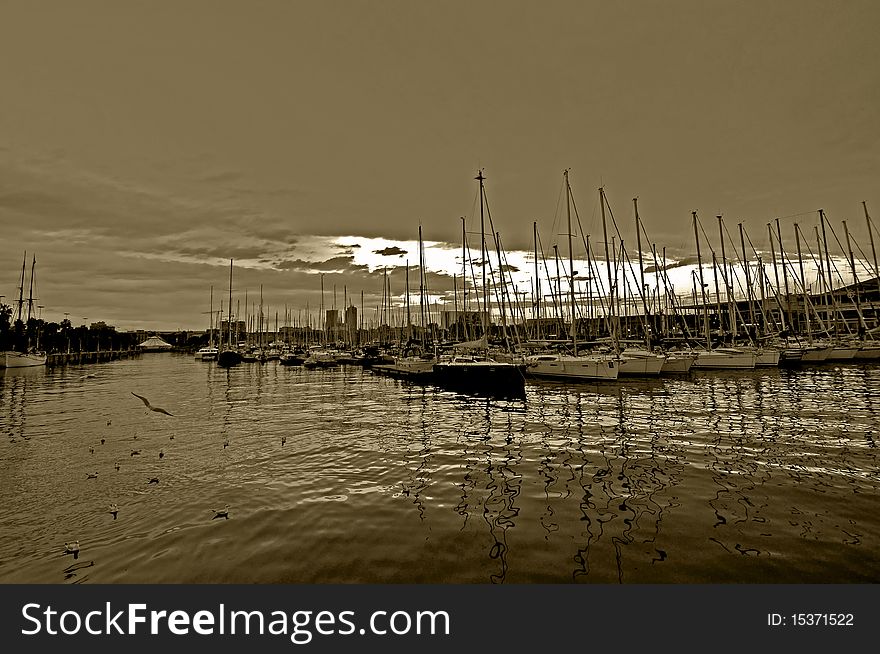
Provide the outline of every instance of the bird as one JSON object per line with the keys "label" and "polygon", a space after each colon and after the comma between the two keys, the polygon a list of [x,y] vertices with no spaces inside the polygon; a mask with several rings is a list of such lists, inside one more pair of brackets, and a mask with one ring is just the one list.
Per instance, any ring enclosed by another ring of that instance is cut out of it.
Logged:
{"label": "bird", "polygon": [[113,517],[114,520],[118,519],[117,518],[118,508],[116,503],[111,503],[109,506],[109,512]]}
{"label": "bird", "polygon": [[174,435],[172,435],[174,434],[170,435],[169,440],[174,440]]}
{"label": "bird", "polygon": [[75,560],[77,559],[80,550],[79,541],[78,540],[71,542],[65,542],[64,546],[65,548],[64,555],[72,554]]}
{"label": "bird", "polygon": [[104,445],[105,444],[105,440],[103,437],[100,442],[101,442],[101,445]]}
{"label": "bird", "polygon": [[96,472],[92,473],[87,473],[87,479],[94,479],[98,477],[98,473]]}
{"label": "bird", "polygon": [[161,460],[164,456],[164,451],[162,450],[161,449],[158,455]]}
{"label": "bird", "polygon": [[150,484],[157,484],[160,482],[159,481],[158,477],[153,477],[149,479],[147,483]]}
{"label": "bird", "polygon": [[115,462],[115,468],[117,472],[120,470],[120,464],[117,462]]}
{"label": "bird", "polygon": [[110,426],[112,421],[110,420],[107,421],[107,426]]}
{"label": "bird", "polygon": [[92,446],[90,446],[89,449],[90,454],[94,454],[94,447]]}
{"label": "bird", "polygon": [[281,440],[281,445],[284,446],[286,442],[286,437],[282,437]]}
{"label": "bird", "polygon": [[140,455],[140,450],[136,450],[132,449],[131,452],[131,456]]}
{"label": "bird", "polygon": [[222,510],[212,509],[215,515],[211,520],[220,518],[229,519],[229,509],[228,504]]}
{"label": "bird", "polygon": [[159,407],[153,407],[147,398],[132,392],[131,394],[138,398],[143,402],[147,409],[151,411],[165,414],[170,416],[174,416],[164,409]]}
{"label": "bird", "polygon": [[226,439],[223,445],[224,449],[228,447],[229,443],[229,441],[230,440]]}

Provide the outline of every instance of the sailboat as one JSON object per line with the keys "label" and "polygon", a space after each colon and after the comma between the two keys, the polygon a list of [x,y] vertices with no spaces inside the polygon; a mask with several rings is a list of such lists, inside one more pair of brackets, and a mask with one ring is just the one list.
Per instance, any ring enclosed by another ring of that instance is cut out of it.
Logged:
{"label": "sailboat", "polygon": [[571,215],[571,192],[567,169],[564,173],[567,202],[567,208],[570,286],[570,299],[571,320],[570,333],[572,350],[572,354],[546,352],[526,357],[527,374],[537,377],[556,378],[572,380],[615,380],[618,376],[620,367],[615,357],[603,355],[579,355],[578,350],[576,330],[576,310],[572,242]]}
{"label": "sailboat", "polygon": [[[0,353],[0,368],[18,368],[42,366],[46,364],[47,356],[45,352],[39,350],[39,335],[34,346],[29,343],[20,349],[12,349]],[[22,322],[23,304],[23,290],[25,279],[26,251],[23,260],[19,291],[18,309],[16,323],[23,323],[26,329],[32,317],[33,301],[33,291],[35,260],[35,255],[32,264],[29,295],[27,303],[28,308],[26,319]]]}
{"label": "sailboat", "polygon": [[481,314],[482,324],[482,337],[474,342],[457,344],[456,349],[470,350],[470,354],[456,354],[448,358],[442,358],[433,366],[435,384],[453,389],[494,395],[519,396],[524,394],[524,380],[525,364],[495,361],[488,357],[489,303],[486,273],[488,255],[486,251],[484,214],[485,204],[484,176],[480,170],[476,178],[479,182],[481,231],[481,257],[483,281],[483,301]]}
{"label": "sailboat", "polygon": [[213,321],[213,286],[211,286],[210,297],[210,309],[209,313],[210,317],[209,324],[209,345],[201,348],[195,353],[194,358],[205,361],[212,360],[216,360],[219,353],[218,348],[214,346],[213,339],[214,328]]}
{"label": "sailboat", "polygon": [[241,355],[233,342],[233,336],[232,321],[233,316],[231,308],[233,270],[233,259],[230,260],[229,297],[227,327],[228,334],[227,345],[222,348],[217,357],[218,366],[229,367],[239,364],[242,359]]}
{"label": "sailboat", "polygon": [[[712,345],[708,314],[708,304],[704,295],[700,298],[703,305],[703,319],[704,333],[706,340],[706,350],[697,350],[697,358],[693,364],[692,368],[729,369],[755,369],[756,353],[744,351],[734,348],[722,348],[712,349]],[[699,279],[702,294],[704,294],[706,286],[704,282],[698,225],[697,212],[693,211],[692,213],[698,263]]]}

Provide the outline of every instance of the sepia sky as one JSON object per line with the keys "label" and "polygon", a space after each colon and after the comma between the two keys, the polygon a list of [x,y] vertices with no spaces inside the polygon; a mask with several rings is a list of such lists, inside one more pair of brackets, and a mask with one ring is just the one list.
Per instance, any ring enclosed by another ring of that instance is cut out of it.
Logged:
{"label": "sepia sky", "polygon": [[724,2],[709,0],[535,1],[144,0],[4,1],[0,3],[0,294],[6,304],[16,295],[23,253],[37,256],[36,293],[46,319],[70,318],[74,324],[103,320],[122,329],[199,329],[208,326],[209,287],[214,286],[214,309],[227,294],[229,258],[235,258],[235,302],[253,301],[261,286],[270,312],[318,306],[322,271],[328,307],[335,284],[340,308],[344,289],[375,308],[385,267],[393,268],[392,291],[402,291],[404,264],[417,265],[418,224],[432,247],[431,291],[450,295],[464,216],[472,244],[478,246],[477,170],[483,168],[492,219],[507,251],[532,250],[532,221],[538,221],[544,249],[567,242],[561,172],[567,167],[583,230],[602,241],[597,189],[603,185],[626,245],[634,251],[633,197],[652,240],[678,258],[695,254],[691,211],[697,210],[717,250],[717,215],[722,214],[732,235],[742,221],[758,248],[767,246],[766,224],[780,216],[784,239],[793,240],[793,222],[811,231],[821,207],[840,234],[843,219],[865,252],[870,249],[861,201],[880,219],[880,2],[791,0]]}

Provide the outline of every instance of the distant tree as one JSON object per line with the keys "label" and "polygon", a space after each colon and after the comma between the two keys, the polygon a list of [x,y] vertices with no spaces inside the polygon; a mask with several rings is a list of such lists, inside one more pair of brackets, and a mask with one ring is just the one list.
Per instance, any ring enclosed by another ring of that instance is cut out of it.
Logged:
{"label": "distant tree", "polygon": [[0,304],[0,349],[9,349],[12,344],[11,340],[12,336],[12,307],[4,304]]}

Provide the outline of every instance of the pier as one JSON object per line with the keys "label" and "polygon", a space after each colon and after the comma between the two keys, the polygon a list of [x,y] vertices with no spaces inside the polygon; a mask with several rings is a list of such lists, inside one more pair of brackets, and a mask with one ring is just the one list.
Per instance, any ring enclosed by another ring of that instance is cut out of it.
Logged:
{"label": "pier", "polygon": [[121,359],[125,359],[140,356],[140,351],[135,348],[130,349],[93,351],[62,353],[51,353],[47,355],[47,361],[46,365],[50,367],[59,366],[70,364],[82,364],[104,362]]}

